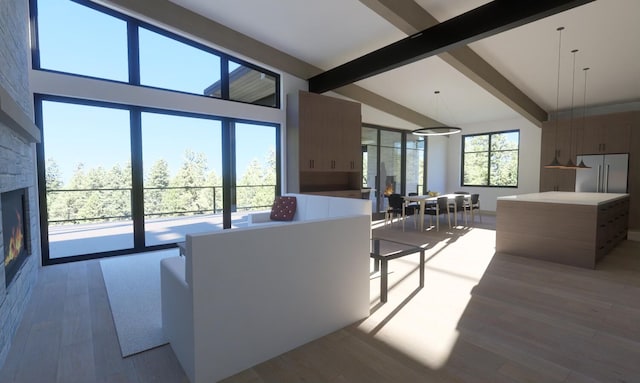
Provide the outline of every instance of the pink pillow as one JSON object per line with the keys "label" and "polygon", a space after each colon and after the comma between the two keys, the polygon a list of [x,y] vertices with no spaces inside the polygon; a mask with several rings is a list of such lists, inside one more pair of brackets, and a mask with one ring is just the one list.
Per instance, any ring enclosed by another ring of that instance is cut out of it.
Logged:
{"label": "pink pillow", "polygon": [[296,197],[292,196],[281,196],[275,198],[270,215],[270,219],[276,221],[292,221],[294,217],[296,211],[297,203]]}

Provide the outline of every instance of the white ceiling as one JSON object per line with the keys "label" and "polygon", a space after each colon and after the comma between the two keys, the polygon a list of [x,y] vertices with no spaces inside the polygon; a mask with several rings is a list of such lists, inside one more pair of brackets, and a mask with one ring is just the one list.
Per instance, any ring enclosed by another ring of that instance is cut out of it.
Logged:
{"label": "white ceiling", "polygon": [[[556,94],[558,47],[558,26],[563,26],[561,65],[560,109],[570,109],[573,65],[571,50],[577,48],[574,108],[583,108],[583,67],[588,66],[587,105],[617,104],[640,101],[640,24],[637,20],[640,13],[640,0],[599,0],[582,6],[470,44],[472,49],[547,112],[556,111]],[[358,0],[276,0],[172,0],[173,2],[318,67],[327,70],[403,38],[405,34]],[[425,115],[448,124],[462,125],[514,117],[518,114],[478,85],[437,57],[431,57],[358,82],[360,86]],[[418,4],[437,19],[443,21],[488,2],[484,0],[415,0]],[[436,101],[435,90],[442,91]]]}

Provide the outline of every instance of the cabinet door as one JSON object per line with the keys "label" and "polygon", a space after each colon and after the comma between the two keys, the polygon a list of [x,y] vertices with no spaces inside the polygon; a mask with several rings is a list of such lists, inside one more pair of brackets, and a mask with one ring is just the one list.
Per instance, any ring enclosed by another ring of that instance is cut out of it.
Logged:
{"label": "cabinet door", "polygon": [[555,191],[554,174],[554,169],[547,169],[543,167],[549,164],[553,159],[556,151],[555,148],[555,127],[549,126],[543,126],[542,130],[541,149],[541,155],[540,162],[541,160],[540,181],[540,192],[551,191]]}
{"label": "cabinet door", "polygon": [[322,99],[312,94],[301,92],[299,102],[299,163],[301,171],[320,171],[325,169],[325,164],[323,163],[324,135],[323,129],[325,121],[326,109],[322,103]]}
{"label": "cabinet door", "polygon": [[628,153],[630,149],[631,133],[631,128],[630,115],[626,113],[612,116],[608,115],[591,117],[586,123],[584,131],[584,141],[578,144],[584,143],[582,152],[585,154],[605,154]]}
{"label": "cabinet door", "polygon": [[619,125],[603,127],[604,132],[603,153],[605,154],[628,153],[630,149],[631,133],[631,129],[630,125],[624,124],[623,125]]}
{"label": "cabinet door", "polygon": [[541,153],[540,188],[540,192],[549,191],[575,191],[575,170],[563,169],[548,169],[543,167],[552,162],[555,153],[560,164],[565,165],[568,161],[570,157],[575,164],[576,158],[576,149],[573,138],[575,138],[575,126],[572,132],[571,126],[565,121],[559,121],[557,128],[554,122],[542,128]]}
{"label": "cabinet door", "polygon": [[361,110],[359,104],[351,103],[344,106],[343,112],[340,116],[340,120],[339,124],[341,128],[340,137],[340,144],[336,146],[340,147],[340,153],[338,157],[339,165],[339,170],[351,172],[360,172],[362,155],[361,150]]}
{"label": "cabinet door", "polygon": [[580,145],[579,145],[581,153],[586,154],[602,154],[602,144],[603,140],[602,131],[600,124],[596,121],[592,119],[592,120],[587,121],[587,123],[582,130],[582,134],[580,136]]}
{"label": "cabinet door", "polygon": [[556,148],[558,152],[558,161],[563,165],[567,164],[570,158],[575,164],[576,158],[576,149],[574,145],[575,129],[573,129],[568,122],[564,121],[558,125],[556,140]]}

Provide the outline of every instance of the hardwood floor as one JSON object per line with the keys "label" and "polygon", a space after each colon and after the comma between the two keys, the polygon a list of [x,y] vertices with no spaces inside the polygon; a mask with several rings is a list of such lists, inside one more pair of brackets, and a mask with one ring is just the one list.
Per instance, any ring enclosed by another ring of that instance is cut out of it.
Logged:
{"label": "hardwood floor", "polygon": [[[437,232],[417,233],[409,221],[403,233],[400,225],[373,229],[373,235],[424,246],[427,250],[425,288],[418,287],[418,255],[411,255],[390,262],[388,303],[379,304],[379,278],[371,279],[371,315],[366,319],[226,379],[225,383],[306,382],[640,382],[640,242],[625,241],[592,270],[494,253],[495,237],[495,217],[486,217],[473,228],[459,228]],[[126,358],[121,358],[102,276],[97,260],[42,268],[39,280],[0,377],[1,382],[185,382],[186,378],[169,346],[164,346]]]}

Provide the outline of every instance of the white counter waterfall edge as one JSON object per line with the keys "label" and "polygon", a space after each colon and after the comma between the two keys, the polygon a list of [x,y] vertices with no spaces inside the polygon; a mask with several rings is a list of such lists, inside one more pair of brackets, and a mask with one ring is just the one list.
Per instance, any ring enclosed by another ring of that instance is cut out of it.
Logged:
{"label": "white counter waterfall edge", "polygon": [[522,256],[537,259],[587,268],[596,268],[596,262],[628,236],[629,202],[629,194],[554,192],[545,192],[503,197],[497,199],[496,232],[496,252]]}
{"label": "white counter waterfall edge", "polygon": [[558,203],[565,204],[588,205],[598,205],[610,202],[614,200],[624,198],[629,196],[628,194],[620,193],[601,193],[579,192],[563,192],[556,191],[552,192],[534,193],[499,197],[498,200],[522,201],[531,202]]}

